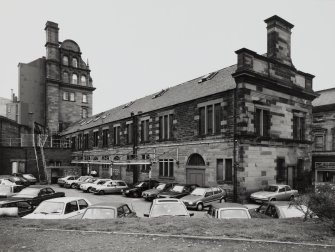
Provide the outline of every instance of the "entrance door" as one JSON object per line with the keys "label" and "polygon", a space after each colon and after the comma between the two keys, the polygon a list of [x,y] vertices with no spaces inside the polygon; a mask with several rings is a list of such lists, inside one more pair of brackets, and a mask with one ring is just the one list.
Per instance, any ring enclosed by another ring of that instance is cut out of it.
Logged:
{"label": "entrance door", "polygon": [[187,168],[186,173],[186,183],[189,184],[198,184],[200,186],[205,186],[205,180],[204,182],[205,176],[205,170],[203,169],[197,169]]}

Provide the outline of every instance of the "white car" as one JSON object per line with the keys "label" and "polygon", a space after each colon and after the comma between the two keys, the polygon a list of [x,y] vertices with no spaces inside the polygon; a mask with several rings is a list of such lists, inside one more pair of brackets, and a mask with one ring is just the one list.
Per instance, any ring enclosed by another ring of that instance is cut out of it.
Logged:
{"label": "white car", "polygon": [[[107,181],[109,181],[112,179],[98,179],[96,180],[92,183],[85,183],[80,185],[80,189],[85,192],[90,192],[90,191],[93,185],[94,186],[103,184]],[[92,181],[94,179],[93,177]]]}
{"label": "white car", "polygon": [[90,178],[92,178],[92,176],[80,176],[80,177],[74,180],[66,180],[64,186],[66,188],[70,188],[74,189],[77,188],[78,184],[81,183]]}
{"label": "white car", "polygon": [[86,208],[92,204],[84,198],[78,197],[61,197],[43,201],[32,213],[25,216],[22,218],[29,219],[80,219],[82,216]]}
{"label": "white car", "polygon": [[298,191],[296,190],[291,189],[291,187],[287,185],[269,185],[262,191],[256,192],[251,194],[250,197],[251,200],[257,203],[261,203],[267,201],[283,201],[292,200],[295,198],[294,197],[298,196]]}
{"label": "white car", "polygon": [[124,189],[128,188],[128,186],[124,181],[120,180],[110,180],[112,181],[107,181],[107,182],[101,185],[97,185],[93,187],[92,187],[91,191],[95,194],[99,194],[101,195],[111,193],[121,193]]}
{"label": "white car", "polygon": [[57,184],[61,187],[63,187],[66,182],[66,181],[71,180],[72,180],[72,181],[77,179],[79,177],[77,176],[70,175],[70,176],[63,177],[58,179]]}
{"label": "white car", "polygon": [[156,198],[158,199],[154,199],[150,210],[149,214],[144,214],[144,217],[148,217],[153,218],[151,217],[171,216],[181,216],[190,217],[194,215],[193,213],[189,213],[186,207],[183,202],[179,199],[169,198]]}
{"label": "white car", "polygon": [[13,179],[9,178],[0,178],[0,185],[13,186],[17,185]]}

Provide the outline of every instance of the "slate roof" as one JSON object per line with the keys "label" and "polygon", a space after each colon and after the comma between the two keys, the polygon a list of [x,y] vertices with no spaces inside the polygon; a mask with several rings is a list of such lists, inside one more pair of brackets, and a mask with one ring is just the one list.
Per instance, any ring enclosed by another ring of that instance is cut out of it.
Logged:
{"label": "slate roof", "polygon": [[201,83],[197,83],[203,78],[203,76],[169,88],[165,93],[158,97],[153,99],[153,97],[156,93],[136,100],[128,107],[124,108],[126,104],[120,106],[79,121],[71,125],[60,134],[65,135],[77,132],[83,130],[96,127],[100,125],[131,117],[131,112],[135,112],[135,115],[139,110],[143,114],[152,111],[164,108],[181,103],[189,101],[214,94],[235,88],[236,84],[232,74],[237,70],[237,65],[232,65],[232,66],[219,70],[215,76],[211,79]]}
{"label": "slate roof", "polygon": [[335,104],[335,88],[331,88],[331,89],[322,90],[318,91],[315,92],[320,95],[320,96],[314,99],[312,103],[313,107],[323,106],[326,105]]}

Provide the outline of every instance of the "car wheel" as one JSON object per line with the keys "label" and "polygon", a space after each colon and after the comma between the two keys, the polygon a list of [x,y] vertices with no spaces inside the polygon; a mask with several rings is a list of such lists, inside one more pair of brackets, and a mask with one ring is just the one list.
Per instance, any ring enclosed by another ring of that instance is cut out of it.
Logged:
{"label": "car wheel", "polygon": [[75,184],[71,184],[71,188],[74,189],[75,189],[76,185],[75,187]]}
{"label": "car wheel", "polygon": [[134,192],[133,195],[133,197],[138,198],[139,197],[139,193],[138,192]]}
{"label": "car wheel", "polygon": [[90,186],[87,190],[87,192],[91,193],[92,191],[91,192],[91,188]]}
{"label": "car wheel", "polygon": [[197,208],[198,211],[202,211],[203,209],[203,204],[202,203],[198,203]]}
{"label": "car wheel", "polygon": [[99,195],[104,195],[105,193],[102,189],[100,192],[99,190]]}
{"label": "car wheel", "polygon": [[289,199],[289,201],[295,200],[294,199],[294,195],[291,195]]}

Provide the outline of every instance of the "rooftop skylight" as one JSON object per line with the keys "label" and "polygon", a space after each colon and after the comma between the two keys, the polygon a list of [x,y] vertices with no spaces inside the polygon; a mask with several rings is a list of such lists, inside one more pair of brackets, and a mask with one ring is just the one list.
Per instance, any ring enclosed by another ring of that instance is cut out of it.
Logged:
{"label": "rooftop skylight", "polygon": [[215,72],[209,73],[205,75],[199,79],[198,83],[202,83],[206,81],[210,80],[219,72],[217,71]]}
{"label": "rooftop skylight", "polygon": [[132,101],[128,103],[123,106],[122,109],[124,109],[129,107],[135,102],[133,101]]}
{"label": "rooftop skylight", "polygon": [[159,92],[152,97],[152,99],[154,99],[161,96],[166,92],[167,92],[169,88],[165,89],[164,89]]}

